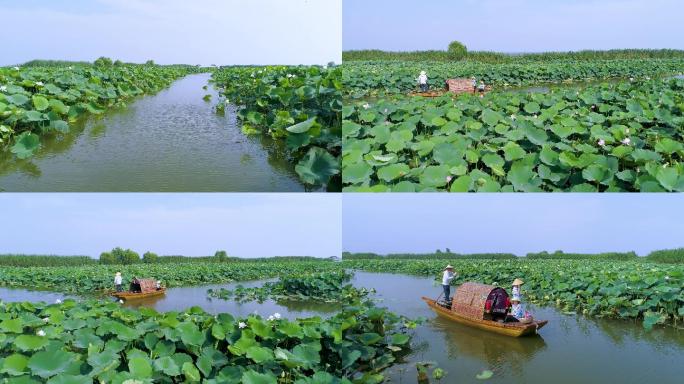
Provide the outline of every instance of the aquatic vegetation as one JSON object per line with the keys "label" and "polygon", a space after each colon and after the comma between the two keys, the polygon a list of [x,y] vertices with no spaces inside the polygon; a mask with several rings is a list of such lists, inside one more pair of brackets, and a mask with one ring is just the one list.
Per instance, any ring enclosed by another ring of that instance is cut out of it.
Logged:
{"label": "aquatic vegetation", "polygon": [[357,288],[348,283],[354,274],[343,271],[330,271],[319,273],[312,273],[301,275],[294,275],[282,277],[277,282],[268,282],[259,287],[252,287],[246,288],[239,284],[233,291],[222,288],[217,290],[209,289],[207,293],[209,297],[242,302],[254,301],[263,302],[270,299],[277,301],[281,300],[296,301],[302,300],[328,302],[354,302],[366,297],[371,292],[364,288]]}
{"label": "aquatic vegetation", "polygon": [[666,191],[684,191],[684,80],[671,79],[604,84],[579,90],[559,88],[545,94],[490,93],[483,98],[466,95],[455,99],[448,95],[434,99],[398,96],[344,106],[342,131],[344,146],[342,163],[344,191],[406,192],[419,191],[486,192],[539,191],[608,192],[631,191],[653,192]]}
{"label": "aquatic vegetation", "polygon": [[501,64],[490,64],[473,61],[459,62],[439,62],[435,61],[411,62],[394,61],[384,62],[344,62],[343,67],[343,81],[345,93],[352,97],[362,97],[383,94],[405,93],[416,89],[416,78],[419,72],[425,70],[428,75],[428,83],[431,89],[444,89],[446,79],[475,76],[479,80],[498,88],[548,83],[603,80],[613,78],[626,78],[642,79],[664,75],[684,73],[684,57],[670,59],[633,59],[611,60],[563,60],[543,62],[517,62]]}
{"label": "aquatic vegetation", "polygon": [[250,134],[262,134],[285,142],[292,160],[296,165],[295,169],[301,180],[308,185],[316,187],[325,186],[331,191],[339,191],[340,157],[341,150],[342,72],[341,67],[331,66],[267,66],[263,67],[225,67],[213,72],[212,81],[226,101],[219,101],[218,109],[222,109],[231,104],[238,106],[238,114],[243,124],[243,132]]}
{"label": "aquatic vegetation", "polygon": [[382,371],[410,350],[411,330],[416,326],[415,322],[367,302],[343,308],[336,316],[325,319],[318,317],[293,320],[273,317],[266,319],[256,315],[238,319],[224,312],[215,316],[194,307],[182,312],[160,313],[148,308],[128,309],[115,304],[91,301],[77,302],[69,300],[59,304],[31,303],[0,303],[0,379],[8,382],[37,383],[41,382],[60,383],[102,382],[113,383],[153,383],[195,382],[216,383],[234,382],[255,383],[325,383],[382,382]]}
{"label": "aquatic vegetation", "polygon": [[221,263],[213,262],[187,262],[152,264],[110,265],[93,265],[60,267],[4,267],[0,269],[0,286],[49,290],[70,293],[89,294],[112,289],[114,273],[121,271],[125,287],[133,277],[152,277],[162,281],[165,287],[191,286],[206,284],[253,280],[310,273],[341,270],[339,264],[328,261],[293,261],[289,259],[282,260],[230,262]]}
{"label": "aquatic vegetation", "polygon": [[0,66],[0,147],[10,147],[10,151],[21,159],[31,157],[41,146],[41,135],[52,133],[66,133],[73,122],[87,114],[99,114],[116,105],[122,105],[133,97],[158,91],[168,86],[176,79],[198,69],[193,67],[134,65],[102,66],[79,65],[70,66],[62,65],[42,67],[33,66],[8,68]]}
{"label": "aquatic vegetation", "polygon": [[515,278],[522,278],[525,282],[522,288],[524,300],[536,303],[556,305],[565,312],[581,313],[594,316],[630,319],[636,318],[643,319],[643,326],[650,329],[654,324],[675,323],[684,321],[684,264],[656,264],[640,261],[552,260],[460,260],[456,258],[440,260],[359,260],[343,261],[344,267],[374,272],[396,273],[429,276],[433,276],[437,279],[441,278],[440,273],[446,263],[453,264],[459,276],[452,282],[455,286],[466,281],[472,281],[499,285],[507,288]]}

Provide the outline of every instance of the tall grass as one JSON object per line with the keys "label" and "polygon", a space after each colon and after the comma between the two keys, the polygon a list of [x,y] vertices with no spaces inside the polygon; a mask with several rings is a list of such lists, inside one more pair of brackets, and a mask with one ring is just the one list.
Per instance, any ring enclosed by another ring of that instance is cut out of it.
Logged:
{"label": "tall grass", "polygon": [[651,252],[646,258],[647,260],[655,262],[670,263],[684,263],[684,248],[676,248],[678,249],[659,250]]}
{"label": "tall grass", "polygon": [[412,260],[416,259],[420,260],[461,258],[466,259],[514,259],[518,257],[513,254],[507,253],[486,253],[464,254],[460,254],[449,252],[421,253],[402,253],[382,255],[371,253],[354,253],[344,252],[342,258],[344,260],[388,259],[401,259]]}
{"label": "tall grass", "polygon": [[98,260],[85,256],[68,256],[46,255],[9,254],[0,254],[0,266],[22,267],[59,266],[79,266],[95,264],[99,261]]}
{"label": "tall grass", "polygon": [[543,252],[533,253],[529,253],[525,256],[528,259],[563,260],[580,260],[584,259],[597,260],[607,260],[628,261],[637,260],[639,256],[634,252],[609,252],[592,254],[584,253],[566,253],[562,251],[556,251],[552,253],[544,251]]}
{"label": "tall grass", "polygon": [[[661,59],[684,58],[684,50],[662,49],[655,50],[643,49],[617,49],[613,50],[588,50],[565,52],[523,53],[515,54],[485,51],[469,51],[463,60],[468,61],[491,63],[534,62],[546,62],[566,60],[605,60],[628,59]],[[418,51],[396,52],[377,50],[354,50],[343,52],[343,61],[454,61],[447,51],[434,50]]]}

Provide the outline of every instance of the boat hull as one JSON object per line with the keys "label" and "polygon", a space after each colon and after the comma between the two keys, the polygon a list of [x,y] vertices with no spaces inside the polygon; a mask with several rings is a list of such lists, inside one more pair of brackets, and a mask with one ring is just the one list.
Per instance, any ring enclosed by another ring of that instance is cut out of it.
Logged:
{"label": "boat hull", "polygon": [[158,296],[165,294],[166,289],[163,288],[158,290],[150,292],[143,293],[123,292],[115,292],[111,295],[122,300],[132,300],[141,299]]}
{"label": "boat hull", "polygon": [[423,299],[428,305],[432,309],[439,315],[459,323],[484,330],[512,337],[518,337],[536,334],[538,330],[547,324],[548,320],[536,321],[527,324],[517,323],[502,323],[486,320],[475,320],[458,314],[438,305],[434,299],[423,297]]}

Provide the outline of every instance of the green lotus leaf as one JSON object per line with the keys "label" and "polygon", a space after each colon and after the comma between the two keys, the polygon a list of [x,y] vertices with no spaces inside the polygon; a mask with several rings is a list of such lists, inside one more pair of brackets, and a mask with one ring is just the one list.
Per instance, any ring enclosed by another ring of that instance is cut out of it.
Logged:
{"label": "green lotus leaf", "polygon": [[27,366],[28,362],[28,357],[21,354],[16,353],[6,357],[2,363],[2,368],[0,372],[15,376],[23,375],[26,371]]}
{"label": "green lotus leaf", "polygon": [[3,332],[14,333],[22,333],[24,325],[22,320],[18,318],[14,319],[5,319],[0,322],[0,328]]}
{"label": "green lotus leaf", "polygon": [[345,166],[342,174],[343,182],[353,184],[363,183],[367,181],[373,173],[373,170],[371,166],[364,162],[348,165]]}
{"label": "green lotus leaf", "polygon": [[251,370],[246,370],[243,374],[241,378],[241,383],[246,384],[277,384],[277,377],[272,374],[268,373],[259,373],[255,371]]}
{"label": "green lotus leaf", "polygon": [[286,130],[292,133],[303,133],[309,131],[316,123],[316,117],[311,118],[304,121],[286,128]]}
{"label": "green lotus leaf", "polygon": [[50,105],[48,101],[45,97],[35,95],[35,96],[32,97],[33,104],[36,110],[41,111],[43,111],[47,109]]}
{"label": "green lotus leaf", "polygon": [[183,364],[182,369],[183,374],[186,380],[186,382],[200,382],[201,378],[200,372],[199,371],[192,362],[187,362]]}
{"label": "green lotus leaf", "polygon": [[425,186],[434,187],[441,187],[447,184],[447,178],[449,175],[449,167],[445,165],[439,166],[430,166],[426,167],[420,176],[420,183]]}
{"label": "green lotus leaf", "polygon": [[77,355],[73,353],[57,349],[51,349],[38,352],[31,356],[26,366],[31,370],[32,374],[40,377],[44,379],[65,372],[71,363],[77,359]]}
{"label": "green lotus leaf", "polygon": [[391,182],[406,175],[410,170],[409,166],[403,163],[393,164],[379,168],[377,172],[378,178],[387,182]]}
{"label": "green lotus leaf", "polygon": [[494,373],[492,371],[488,370],[484,370],[479,374],[476,375],[476,378],[480,380],[484,380],[489,379],[493,376]]}
{"label": "green lotus leaf", "polygon": [[321,148],[316,147],[312,147],[309,151],[298,163],[295,167],[295,170],[302,180],[306,183],[312,185],[325,185],[333,175],[337,175],[340,171],[339,160],[334,157],[328,152]]}
{"label": "green lotus leaf", "polygon": [[15,339],[14,343],[15,347],[21,351],[32,351],[41,349],[47,345],[49,340],[45,336],[27,335],[20,335]]}
{"label": "green lotus leaf", "polygon": [[260,364],[269,361],[271,361],[275,358],[271,349],[259,346],[252,346],[246,350],[245,356]]}
{"label": "green lotus leaf", "polygon": [[140,357],[136,357],[129,360],[128,363],[129,372],[136,378],[148,378],[152,377],[153,370],[149,360],[146,358]]}

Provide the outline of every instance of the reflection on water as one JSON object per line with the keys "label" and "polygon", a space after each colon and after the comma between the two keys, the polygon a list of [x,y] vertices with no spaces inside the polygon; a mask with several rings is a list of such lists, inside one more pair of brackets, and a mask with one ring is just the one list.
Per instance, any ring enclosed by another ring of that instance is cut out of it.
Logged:
{"label": "reflection on water", "polygon": [[[550,321],[537,336],[516,338],[495,334],[453,322],[434,314],[419,297],[439,295],[440,289],[432,279],[400,275],[357,272],[352,281],[358,287],[375,288],[383,306],[412,318],[424,317],[428,320],[414,331],[414,348],[401,362],[385,372],[392,382],[416,383],[416,362],[432,361],[447,372],[444,383],[477,382],[475,376],[487,368],[495,373],[488,383],[601,383],[614,381],[622,383],[679,383],[684,372],[684,332],[671,327],[658,327],[650,332],[645,331],[639,322],[630,321],[587,318],[581,315],[564,314],[554,308],[529,305],[528,309],[539,319],[546,319]],[[165,296],[126,303],[127,307],[148,306],[160,311],[180,311],[196,305],[211,313],[228,312],[237,316],[244,316],[254,313],[267,316],[277,312],[288,318],[298,318],[312,316],[331,316],[340,306],[331,304],[292,302],[238,303],[207,298],[206,291],[210,288],[234,289],[237,283],[198,287],[170,288]],[[52,293],[10,289],[0,289],[0,299],[7,301],[27,300],[52,302],[63,295]],[[265,280],[239,283],[247,287],[263,285]]]}
{"label": "reflection on water", "polygon": [[432,361],[448,373],[442,383],[477,382],[475,376],[487,368],[495,373],[488,383],[602,383],[616,380],[622,383],[643,383],[647,382],[674,383],[680,382],[684,369],[684,332],[670,327],[660,327],[647,333],[639,322],[588,318],[579,315],[565,315],[551,307],[527,306],[536,318],[550,320],[538,336],[515,338],[491,333],[449,321],[434,314],[420,298],[422,296],[437,297],[441,290],[432,279],[400,275],[356,272],[354,285],[376,289],[384,304],[392,310],[411,317],[423,316],[429,320],[415,331],[416,347],[406,359],[406,363],[394,366],[387,372],[394,382],[416,383],[415,362]]}
{"label": "reflection on water", "polygon": [[171,87],[154,95],[138,98],[125,107],[115,108],[102,115],[84,118],[73,125],[68,134],[49,134],[42,139],[42,148],[31,159],[17,160],[8,151],[0,152],[0,189],[8,191],[231,191],[303,191],[304,187],[299,181],[292,162],[288,160],[284,143],[265,137],[248,137],[242,134],[235,107],[228,107],[226,114],[216,114],[213,104],[201,100],[205,93],[210,93],[216,101],[219,95],[211,88],[202,90],[210,74],[189,75],[173,83]]}

